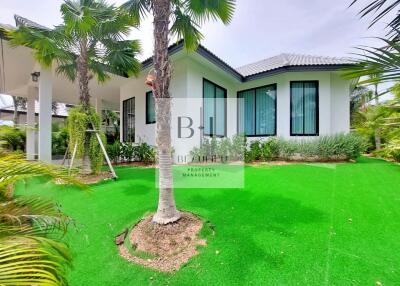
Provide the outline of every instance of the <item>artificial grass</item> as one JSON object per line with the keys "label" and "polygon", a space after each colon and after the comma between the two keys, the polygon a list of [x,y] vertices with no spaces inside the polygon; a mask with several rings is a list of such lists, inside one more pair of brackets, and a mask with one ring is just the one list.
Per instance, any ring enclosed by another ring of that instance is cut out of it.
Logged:
{"label": "artificial grass", "polygon": [[155,169],[121,167],[116,169],[120,180],[105,182],[97,185],[89,192],[47,184],[36,178],[19,187],[17,195],[39,195],[52,198],[60,203],[64,212],[76,220],[76,227],[71,228],[66,237],[74,257],[74,268],[70,275],[71,285],[283,285],[375,285],[378,281],[385,285],[399,285],[400,278],[400,166],[375,159],[360,158],[357,163],[339,164],[302,164],[266,167],[245,167],[245,189],[175,189],[178,208],[192,211],[209,220],[215,227],[215,236],[209,237],[208,246],[178,272],[173,274],[159,273],[128,262],[119,257],[113,238],[123,229],[130,226],[147,212],[155,211],[158,196],[154,181]]}

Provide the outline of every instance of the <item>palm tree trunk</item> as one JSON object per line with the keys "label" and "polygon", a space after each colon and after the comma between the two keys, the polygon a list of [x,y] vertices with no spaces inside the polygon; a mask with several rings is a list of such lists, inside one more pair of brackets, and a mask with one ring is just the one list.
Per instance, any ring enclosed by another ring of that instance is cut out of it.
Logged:
{"label": "palm tree trunk", "polygon": [[[376,127],[375,130],[375,144],[376,150],[381,150],[381,129],[378,127]],[[378,84],[375,84],[374,86],[375,90],[374,92],[375,102],[375,103],[376,108],[379,104],[378,93]]]}
{"label": "palm tree trunk", "polygon": [[153,222],[160,224],[167,224],[179,220],[180,214],[176,207],[173,192],[172,157],[171,152],[171,106],[170,101],[169,88],[171,77],[171,69],[169,61],[168,52],[169,19],[171,12],[171,5],[170,0],[153,0],[154,26],[154,65],[156,78],[153,84],[153,93],[155,97],[156,117],[156,138],[159,173],[159,198],[157,211],[153,218]]}
{"label": "palm tree trunk", "polygon": [[18,116],[19,118],[18,109],[18,102],[15,96],[12,96],[14,108],[13,119],[14,126],[17,126],[18,122]]}
{"label": "palm tree trunk", "polygon": [[[79,95],[80,101],[85,112],[89,112],[90,104],[89,82],[88,67],[87,42],[83,39],[80,44],[80,55],[77,59],[77,63],[79,86]],[[90,150],[90,134],[86,132],[84,145],[83,150],[82,167],[81,174],[88,174],[92,173],[89,154]],[[88,130],[90,126],[87,126]]]}

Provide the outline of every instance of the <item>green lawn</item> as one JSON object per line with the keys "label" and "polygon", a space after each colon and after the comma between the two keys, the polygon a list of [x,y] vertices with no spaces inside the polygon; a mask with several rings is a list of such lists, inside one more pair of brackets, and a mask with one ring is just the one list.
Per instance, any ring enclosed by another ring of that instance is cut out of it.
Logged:
{"label": "green lawn", "polygon": [[72,250],[74,258],[74,269],[70,276],[71,285],[209,285],[376,285],[377,280],[385,285],[400,285],[400,166],[378,160],[362,158],[357,163],[341,164],[303,164],[267,167],[246,167],[246,189],[176,189],[176,197],[179,208],[192,211],[211,221],[215,225],[216,235],[210,239],[207,247],[176,274],[159,273],[127,262],[118,256],[113,237],[124,228],[131,225],[147,212],[154,211],[156,207],[157,197],[154,181],[154,169],[136,168],[116,168],[120,179],[116,182],[111,181],[95,185],[91,193],[41,183],[39,179],[33,180],[19,190],[18,194],[38,194],[55,199],[61,204],[63,211],[77,221],[76,229],[71,228],[66,238]]}

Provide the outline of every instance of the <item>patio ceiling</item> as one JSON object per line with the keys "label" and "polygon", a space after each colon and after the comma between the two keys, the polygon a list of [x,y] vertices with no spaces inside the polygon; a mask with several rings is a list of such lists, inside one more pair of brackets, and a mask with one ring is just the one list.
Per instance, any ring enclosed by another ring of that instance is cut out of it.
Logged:
{"label": "patio ceiling", "polygon": [[[7,94],[15,96],[28,97],[28,86],[37,86],[37,83],[33,82],[30,74],[41,70],[40,65],[36,63],[32,53],[32,50],[26,47],[20,47],[12,48],[6,39],[1,39],[0,54],[0,69],[1,73],[0,88],[0,93]],[[127,82],[129,79],[116,75],[110,74],[111,79],[104,84],[100,84],[94,79],[90,81],[90,91],[92,98],[102,99],[103,109],[107,108],[119,111],[120,86]],[[77,82],[73,83],[61,75],[56,75],[54,66],[52,70],[53,92],[53,101],[71,104],[79,104],[78,86]]]}

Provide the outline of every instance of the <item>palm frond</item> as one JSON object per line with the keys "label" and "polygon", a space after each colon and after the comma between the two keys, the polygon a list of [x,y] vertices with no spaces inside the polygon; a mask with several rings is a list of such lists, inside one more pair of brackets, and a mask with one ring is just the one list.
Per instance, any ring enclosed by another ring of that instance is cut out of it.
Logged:
{"label": "palm frond", "polygon": [[361,52],[355,54],[362,58],[344,69],[343,77],[350,79],[357,78],[362,78],[358,84],[375,84],[381,82],[397,81],[400,80],[400,45],[398,42],[380,39],[385,42],[385,46],[380,48],[366,47],[360,47],[357,49]]}
{"label": "palm frond", "polygon": [[64,168],[56,166],[49,165],[39,162],[27,161],[20,155],[11,154],[7,154],[0,157],[0,192],[5,190],[9,185],[14,183],[19,180],[30,178],[34,176],[48,176],[55,179],[58,179],[66,183],[73,184],[81,187],[85,187],[83,184],[73,177],[68,175],[68,171]]}
{"label": "palm frond", "polygon": [[193,20],[190,15],[186,14],[177,6],[174,11],[174,16],[173,23],[170,30],[172,35],[176,36],[179,39],[184,39],[184,45],[187,50],[192,51],[196,49],[200,43],[203,38],[203,36],[200,30],[200,25]]}
{"label": "palm frond", "polygon": [[128,13],[132,18],[134,22],[138,25],[140,25],[141,19],[143,19],[146,15],[146,14],[150,12],[151,6],[151,1],[149,0],[130,0],[121,5],[121,8],[128,12]]}
{"label": "palm frond", "polygon": [[141,67],[141,63],[136,59],[141,50],[140,42],[136,40],[113,41],[105,40],[101,42],[103,43],[105,50],[104,62],[109,68],[109,72],[114,72],[119,74],[123,73],[128,76],[137,75],[140,73]]}
{"label": "palm frond", "polygon": [[0,240],[0,285],[67,285],[67,270],[71,263],[71,257],[68,250],[64,244],[58,242],[44,237],[22,236],[11,236],[6,239]]}
{"label": "palm frond", "polygon": [[197,23],[202,23],[209,20],[221,20],[225,24],[229,24],[233,17],[235,9],[235,0],[213,0],[209,1],[199,0],[185,0],[184,2],[186,13],[192,17]]}

